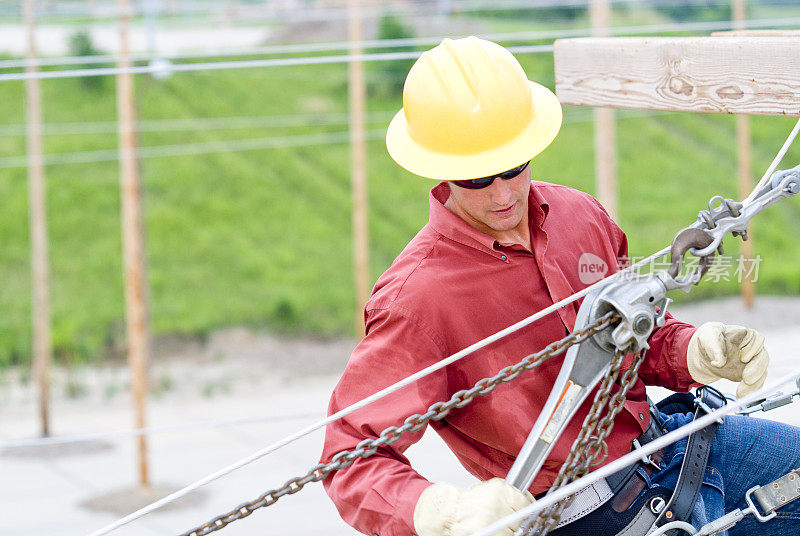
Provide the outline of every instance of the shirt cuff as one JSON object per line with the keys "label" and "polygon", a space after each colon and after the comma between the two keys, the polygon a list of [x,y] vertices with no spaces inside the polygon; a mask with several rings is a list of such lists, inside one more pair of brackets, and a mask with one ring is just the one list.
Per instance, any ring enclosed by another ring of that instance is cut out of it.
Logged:
{"label": "shirt cuff", "polygon": [[689,373],[687,358],[688,343],[698,328],[693,326],[689,328],[680,329],[675,335],[675,340],[670,350],[672,361],[675,367],[675,377],[679,385],[688,389],[702,385],[694,380]]}
{"label": "shirt cuff", "polygon": [[403,495],[397,506],[399,517],[406,522],[408,526],[411,530],[412,534],[417,534],[413,522],[414,511],[419,498],[423,491],[434,483],[423,479],[413,481],[408,484],[409,488]]}

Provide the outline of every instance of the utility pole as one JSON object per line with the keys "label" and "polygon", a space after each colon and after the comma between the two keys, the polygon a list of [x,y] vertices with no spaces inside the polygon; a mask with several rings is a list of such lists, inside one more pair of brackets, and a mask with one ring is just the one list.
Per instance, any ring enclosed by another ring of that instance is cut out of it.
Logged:
{"label": "utility pole", "polygon": [[[738,181],[740,198],[743,199],[748,196],[753,186],[753,180],[751,172],[751,157],[752,153],[750,129],[750,116],[745,114],[736,114],[735,119],[736,124]],[[755,284],[753,280],[752,268],[754,264],[754,253],[752,225],[748,225],[748,240],[742,242],[741,257],[739,261],[742,265],[741,295],[745,309],[752,309],[755,293]],[[734,30],[745,30],[746,10],[745,0],[733,0],[733,8]]]}
{"label": "utility pole", "polygon": [[[369,296],[369,262],[368,239],[366,152],[364,124],[365,88],[363,62],[359,60],[349,62],[349,89],[351,160],[351,183],[353,203],[352,221],[353,225],[354,261],[356,299],[355,327],[358,335],[363,337],[365,329],[362,310]],[[350,54],[359,55],[363,53],[362,40],[362,30],[359,0],[349,0],[349,30]]]}
{"label": "utility pole", "polygon": [[[119,149],[125,293],[128,361],[131,372],[136,428],[146,428],[147,375],[149,347],[148,337],[147,292],[144,262],[144,234],[142,217],[141,188],[137,159],[136,116],[133,94],[133,74],[124,71],[117,75],[117,98],[119,133]],[[129,27],[131,15],[130,0],[118,0],[120,36],[119,69],[131,68],[129,38]],[[145,487],[149,486],[147,458],[147,437],[141,434],[137,439],[140,484]]]}
{"label": "utility pole", "polygon": [[[595,174],[597,198],[605,208],[611,217],[615,219],[617,215],[617,174],[615,114],[613,108],[594,108],[594,122]],[[608,0],[592,0],[590,7],[590,15],[593,37],[608,37],[611,15],[611,8]]]}
{"label": "utility pole", "polygon": [[[49,285],[48,250],[46,216],[46,199],[45,173],[43,159],[41,93],[39,80],[33,77],[25,80],[26,98],[26,124],[27,132],[26,141],[28,157],[29,207],[31,233],[32,293],[32,341],[34,374],[39,390],[40,423],[42,436],[50,436],[49,414],[50,396],[51,337]],[[35,36],[36,16],[35,0],[24,0],[24,17],[27,33],[26,73],[33,74],[38,73],[36,40]]]}

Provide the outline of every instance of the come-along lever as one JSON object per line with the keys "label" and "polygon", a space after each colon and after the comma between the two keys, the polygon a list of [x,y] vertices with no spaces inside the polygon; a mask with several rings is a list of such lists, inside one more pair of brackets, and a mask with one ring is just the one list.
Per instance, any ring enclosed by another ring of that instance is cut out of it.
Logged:
{"label": "come-along lever", "polygon": [[[506,478],[507,482],[521,490],[528,489],[564,429],[589,394],[610,369],[616,350],[637,353],[649,348],[647,340],[655,327],[662,325],[670,299],[665,296],[668,291],[678,289],[688,292],[692,286],[697,284],[711,264],[715,251],[721,251],[722,240],[728,232],[746,239],[747,226],[754,216],[780,199],[792,197],[800,191],[800,165],[790,170],[777,171],[751,198],[742,203],[716,196],[709,203],[709,210],[700,211],[697,222],[677,233],[671,248],[671,266],[654,274],[633,275],[601,285],[585,297],[576,319],[575,327],[579,328],[594,322],[609,312],[616,312],[620,319],[615,328],[602,331],[568,350],[558,377],[544,406]],[[679,277],[687,251],[700,258],[699,266],[687,275]]]}

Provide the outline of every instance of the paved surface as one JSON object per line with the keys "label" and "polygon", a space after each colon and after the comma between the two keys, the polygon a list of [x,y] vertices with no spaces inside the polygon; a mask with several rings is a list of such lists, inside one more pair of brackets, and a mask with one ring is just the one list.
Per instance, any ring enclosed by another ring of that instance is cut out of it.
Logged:
{"label": "paved surface", "polygon": [[[168,426],[240,418],[272,418],[266,423],[166,432],[153,435],[149,440],[151,481],[158,492],[173,491],[257,451],[322,417],[339,368],[352,347],[352,341],[306,341],[301,343],[254,337],[244,346],[245,333],[233,331],[211,341],[208,347],[194,349],[196,360],[185,354],[155,362],[153,377],[163,388],[148,406],[151,426]],[[156,497],[131,493],[136,479],[134,442],[128,437],[45,448],[0,449],[0,536],[89,535]],[[111,534],[120,535],[177,535],[309,469],[318,458],[322,437],[319,431],[201,489],[170,509],[155,512]],[[72,376],[56,375],[53,411],[54,434],[73,434],[124,429],[132,422],[128,397],[116,390],[124,387],[126,371],[121,366],[72,372]],[[754,312],[742,312],[736,299],[675,309],[677,317],[697,323],[712,319],[758,327],[765,333],[773,359],[769,383],[800,369],[800,298],[760,299]],[[293,536],[316,534],[340,536],[357,534],[341,521],[319,484],[312,484],[295,496],[285,497],[275,505],[219,532],[226,536],[266,534]],[[34,392],[7,375],[0,385],[0,442],[35,437],[37,431]],[[416,468],[432,480],[446,480],[463,486],[473,481],[450,456],[435,434],[429,434],[408,452]],[[297,361],[307,362],[315,352],[328,356],[329,367],[310,367],[320,373],[310,377],[298,375]],[[797,403],[770,413],[769,418],[800,424]],[[81,384],[80,396],[67,397],[62,393],[69,382]],[[274,357],[287,345],[295,361]],[[238,359],[221,351],[223,347],[237,348]]]}

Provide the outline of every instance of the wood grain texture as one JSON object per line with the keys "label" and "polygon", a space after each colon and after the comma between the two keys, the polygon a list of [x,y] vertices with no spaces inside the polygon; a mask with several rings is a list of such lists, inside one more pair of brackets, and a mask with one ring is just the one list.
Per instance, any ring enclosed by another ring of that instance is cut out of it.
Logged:
{"label": "wood grain texture", "polygon": [[556,92],[562,103],[571,105],[717,113],[800,116],[800,38],[772,37],[690,37],[686,38],[620,37],[616,38],[585,38],[557,40],[554,47]]}

